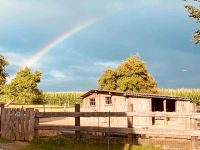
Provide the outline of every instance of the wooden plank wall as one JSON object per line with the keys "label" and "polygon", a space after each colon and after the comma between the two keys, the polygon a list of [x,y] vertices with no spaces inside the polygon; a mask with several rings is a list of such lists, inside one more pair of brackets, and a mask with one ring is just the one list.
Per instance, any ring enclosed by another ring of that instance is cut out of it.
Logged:
{"label": "wooden plank wall", "polygon": [[7,108],[3,108],[1,112],[1,137],[13,140],[22,141],[31,141],[34,137],[34,130],[35,114],[34,109],[30,108],[25,110],[23,108],[21,109],[15,109]]}
{"label": "wooden plank wall", "polygon": [[[139,98],[130,98],[132,97],[128,98],[129,103],[132,103],[133,105],[133,112],[148,113],[152,112],[151,111],[151,99],[143,98],[137,99]],[[152,125],[152,120],[151,118],[153,117],[145,117],[139,116],[141,117],[134,117],[133,120],[133,126],[147,126]]]}
{"label": "wooden plank wall", "polygon": [[[191,109],[191,105],[190,101],[176,101],[176,112],[188,113],[193,112]],[[183,128],[188,129],[190,129],[190,119],[186,118],[177,118],[177,124],[179,125],[183,125]]]}

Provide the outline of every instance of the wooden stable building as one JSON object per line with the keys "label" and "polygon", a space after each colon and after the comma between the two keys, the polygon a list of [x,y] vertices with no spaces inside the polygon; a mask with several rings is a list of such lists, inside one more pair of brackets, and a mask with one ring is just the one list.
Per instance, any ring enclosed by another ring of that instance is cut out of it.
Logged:
{"label": "wooden stable building", "polygon": [[[147,114],[151,112],[170,112],[175,114],[178,113],[185,113],[196,112],[196,105],[192,103],[189,98],[172,96],[163,95],[155,94],[133,93],[123,92],[119,92],[103,90],[90,90],[81,96],[83,100],[83,111],[86,112],[127,112],[128,108],[128,104],[133,104],[133,108],[132,111],[138,113],[142,113]],[[161,127],[170,127],[170,125],[173,129],[175,124],[179,129],[186,129],[189,123],[187,119],[183,118],[155,117],[133,117],[133,126],[152,127],[158,126]],[[126,126],[126,122],[125,118],[112,118],[113,125]],[[106,118],[102,118],[100,122],[106,122]]]}

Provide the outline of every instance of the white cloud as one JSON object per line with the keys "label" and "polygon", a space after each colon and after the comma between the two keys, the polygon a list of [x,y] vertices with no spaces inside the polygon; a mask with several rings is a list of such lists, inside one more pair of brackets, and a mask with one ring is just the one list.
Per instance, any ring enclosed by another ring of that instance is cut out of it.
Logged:
{"label": "white cloud", "polygon": [[186,69],[181,70],[184,72],[185,72],[189,71]]}
{"label": "white cloud", "polygon": [[120,62],[114,61],[107,61],[105,62],[95,62],[91,65],[80,66],[76,65],[78,66],[74,65],[70,66],[69,68],[73,70],[81,70],[83,72],[91,72],[95,73],[93,72],[98,72],[98,73],[102,71],[106,68],[113,68],[118,66]]}
{"label": "white cloud", "polygon": [[51,70],[50,72],[46,74],[48,76],[44,79],[45,81],[49,80],[47,81],[51,80],[62,81],[64,82],[69,81],[73,81],[79,79],[79,77],[75,75],[71,72],[70,73],[64,70],[63,71],[57,70]]}
{"label": "white cloud", "polygon": [[[19,71],[18,70],[21,65],[22,65],[25,60],[26,56],[15,52],[11,52],[9,51],[8,53],[8,50],[4,50],[4,48],[2,48],[1,47],[0,52],[6,59],[9,63],[9,66],[8,67],[16,68],[15,70]],[[15,77],[15,73],[13,74],[11,74],[7,79],[7,83],[10,83],[13,78]]]}
{"label": "white cloud", "polygon": [[6,51],[1,51],[1,52],[5,58],[6,58],[10,65],[17,67],[19,67],[25,60],[26,56],[18,53],[9,51],[10,52]]}
{"label": "white cloud", "polygon": [[[31,57],[26,55],[28,54],[23,54],[9,51],[1,50],[0,49],[0,53],[4,54],[3,55],[9,63],[9,66],[16,68],[18,71],[22,65],[23,67],[23,63],[24,64],[30,60],[26,58],[28,58]],[[32,64],[29,66],[27,67],[30,67],[35,70],[37,70],[37,68],[41,68],[41,66],[38,62],[34,62],[36,63]]]}
{"label": "white cloud", "polygon": [[50,76],[56,80],[62,80],[66,78],[66,77],[65,73],[62,72],[58,70],[51,70],[49,73]]}
{"label": "white cloud", "polygon": [[120,62],[114,61],[109,61],[105,62],[97,62],[93,63],[97,66],[99,66],[106,67],[113,68],[118,66]]}
{"label": "white cloud", "polygon": [[116,0],[111,3],[109,4],[111,5],[107,5],[107,9],[109,9],[117,11],[125,10],[125,9],[133,7],[135,3],[133,0],[128,0],[125,2],[121,0]]}

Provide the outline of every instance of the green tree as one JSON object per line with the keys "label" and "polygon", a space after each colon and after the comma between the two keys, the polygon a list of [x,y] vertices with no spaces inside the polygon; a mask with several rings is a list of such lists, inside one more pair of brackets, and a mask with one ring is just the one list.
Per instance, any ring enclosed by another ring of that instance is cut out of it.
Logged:
{"label": "green tree", "polygon": [[[195,20],[196,18],[197,23],[200,23],[200,9],[196,6],[195,5],[193,2],[194,5],[191,4],[185,5],[185,7],[188,11],[189,12],[189,16],[194,18]],[[194,43],[198,44],[200,41],[200,30],[197,30],[193,35],[193,39]],[[193,0],[191,1],[195,1],[197,4],[200,3],[200,0]],[[190,0],[184,0],[188,2]]]}
{"label": "green tree", "polygon": [[137,55],[132,55],[134,56],[131,56],[126,60],[119,65],[116,69],[106,69],[100,77],[98,81],[98,86],[100,90],[110,90],[128,92],[135,92],[152,93],[156,93],[158,88],[157,89],[157,84],[155,80],[153,78],[148,72],[144,62],[139,59],[141,58]]}
{"label": "green tree", "polygon": [[8,64],[8,63],[4,57],[4,56],[0,54],[0,94],[2,94],[3,88],[6,82],[6,78],[8,75],[5,70],[5,68]]}
{"label": "green tree", "polygon": [[11,100],[15,101],[14,102],[23,104],[42,103],[43,97],[42,90],[41,92],[38,88],[38,83],[40,82],[41,76],[41,72],[37,71],[33,73],[31,71],[27,66],[26,68],[19,71],[16,76],[11,82],[11,83],[6,85],[5,88],[5,92]]}
{"label": "green tree", "polygon": [[110,69],[106,69],[103,73],[99,79],[99,89],[110,90],[116,90],[117,85],[116,84],[117,74],[115,70],[113,69],[114,70]]}

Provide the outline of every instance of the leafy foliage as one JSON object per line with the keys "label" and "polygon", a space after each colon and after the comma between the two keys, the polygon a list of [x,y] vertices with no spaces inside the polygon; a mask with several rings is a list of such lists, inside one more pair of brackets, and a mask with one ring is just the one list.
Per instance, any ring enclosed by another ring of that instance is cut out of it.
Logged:
{"label": "leafy foliage", "polygon": [[[189,16],[192,17],[197,20],[197,23],[200,23],[200,9],[199,8],[194,6],[194,5],[189,4],[184,7],[188,10],[189,13]],[[200,30],[198,30],[194,33],[193,38],[194,43],[198,44],[200,41]],[[198,3],[200,2],[200,0],[192,0]],[[190,0],[186,0],[184,1],[188,1]]]}
{"label": "leafy foliage", "polygon": [[115,69],[106,69],[100,77],[98,81],[99,89],[104,90],[124,91],[125,92],[135,92],[152,93],[156,93],[157,91],[157,84],[155,80],[153,78],[148,72],[147,70],[144,62],[139,59],[141,58],[137,55],[132,55],[134,56],[131,56],[121,64]]}
{"label": "leafy foliage", "polygon": [[72,107],[74,107],[74,105],[79,103],[80,105],[81,101],[79,98],[83,93],[81,92],[46,92],[48,93],[44,93],[44,100],[45,104],[50,105],[61,105],[63,106],[66,102],[67,106]]}
{"label": "leafy foliage", "polygon": [[114,70],[110,69],[106,69],[101,76],[98,81],[99,85],[99,89],[108,90],[116,90],[117,86],[116,80],[117,78],[117,74],[116,70],[112,69]]}
{"label": "leafy foliage", "polygon": [[200,89],[159,89],[158,93],[167,95],[178,96],[191,98],[192,102],[196,103],[196,104],[200,105]]}
{"label": "leafy foliage", "polygon": [[19,71],[16,76],[11,82],[11,83],[6,85],[4,90],[5,96],[11,100],[14,100],[15,103],[24,104],[29,104],[42,103],[43,96],[42,91],[39,90],[37,86],[37,85],[40,81],[41,76],[41,72],[37,71],[33,73],[31,71],[27,66],[25,69]]}
{"label": "leafy foliage", "polygon": [[6,78],[8,75],[5,70],[5,68],[8,64],[9,63],[5,60],[4,55],[3,57],[0,53],[0,93],[1,95],[3,90],[3,86],[4,86],[6,82]]}

